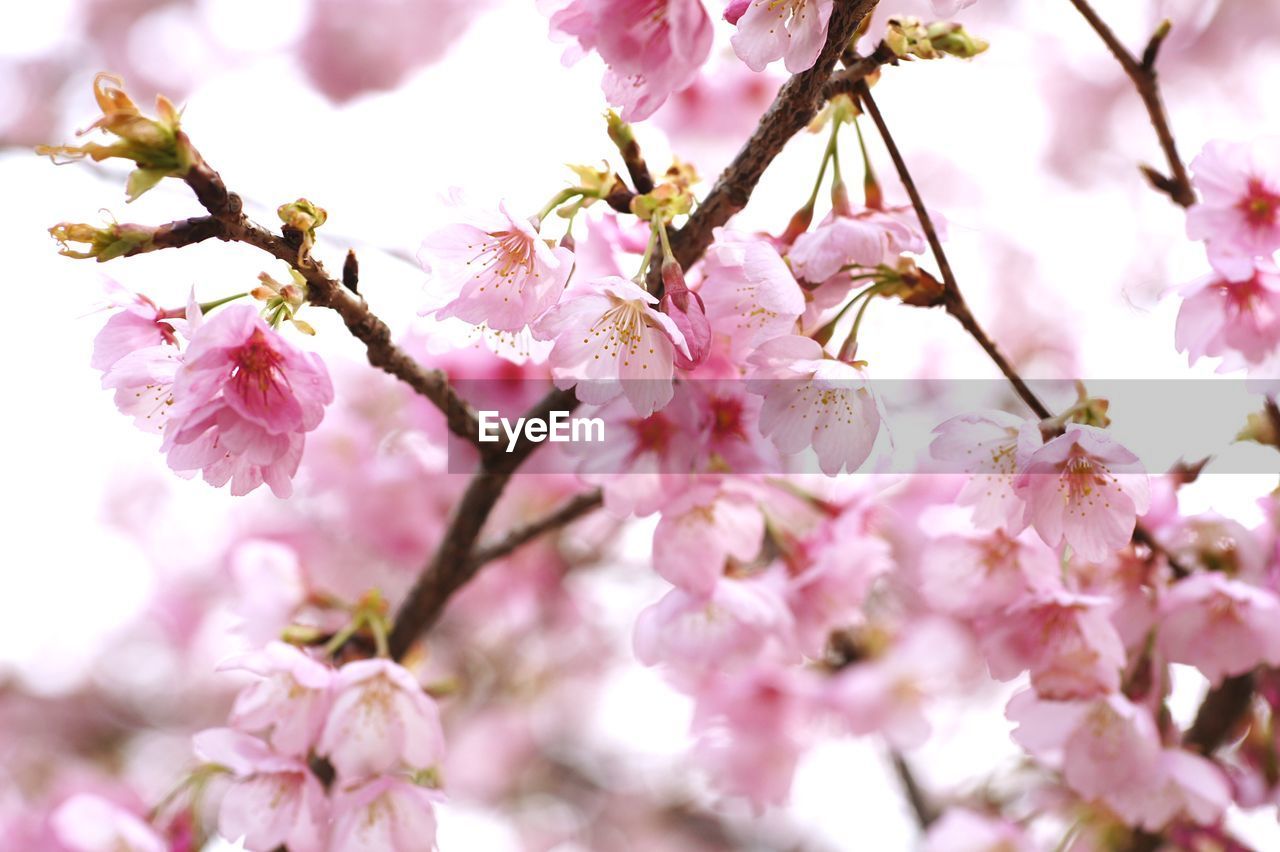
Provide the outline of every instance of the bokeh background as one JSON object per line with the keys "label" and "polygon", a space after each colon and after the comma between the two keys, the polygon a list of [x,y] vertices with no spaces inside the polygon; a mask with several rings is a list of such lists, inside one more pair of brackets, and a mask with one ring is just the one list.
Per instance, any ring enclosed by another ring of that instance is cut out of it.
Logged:
{"label": "bokeh background", "polygon": [[[133,205],[124,204],[122,168],[111,164],[55,167],[30,150],[37,143],[65,141],[94,118],[90,81],[97,70],[120,72],[140,104],[162,91],[185,107],[184,124],[193,141],[260,220],[273,221],[275,205],[304,195],[329,211],[317,252],[333,266],[351,246],[362,260],[361,288],[376,312],[432,353],[446,346],[416,313],[426,279],[412,258],[421,237],[450,216],[440,197],[457,185],[483,204],[506,198],[531,213],[562,185],[565,164],[607,158],[599,64],[592,58],[566,67],[535,4],[526,0],[45,0],[6,6],[0,18],[0,237],[7,316],[0,342],[6,400],[0,591],[0,822],[59,787],[52,779],[99,773],[104,749],[87,731],[130,731],[110,749],[109,769],[154,803],[188,763],[190,727],[217,723],[232,692],[213,671],[218,660],[246,645],[243,604],[263,582],[228,562],[225,541],[273,516],[273,497],[239,499],[169,474],[153,440],[120,417],[87,363],[107,275],[166,304],[180,304],[193,286],[203,301],[247,288],[262,270],[283,278],[286,270],[245,247],[209,244],[102,265],[60,258],[45,229],[61,220],[158,223],[200,212],[182,185],[168,181]],[[1209,378],[1211,366],[1189,369],[1172,345],[1176,288],[1206,271],[1200,246],[1183,239],[1183,213],[1142,182],[1135,164],[1160,160],[1145,114],[1119,68],[1065,0],[981,0],[959,17],[992,47],[975,61],[920,62],[886,70],[876,93],[929,204],[948,220],[948,253],[978,318],[1031,375],[1142,379]],[[1098,0],[1097,8],[1128,44],[1139,45],[1164,14],[1176,22],[1160,61],[1161,79],[1180,147],[1188,160],[1210,138],[1251,138],[1280,131],[1280,5],[1249,0]],[[683,803],[712,800],[681,768],[690,708],[658,675],[627,660],[633,614],[662,593],[637,567],[647,553],[649,527],[632,526],[610,560],[575,590],[620,655],[586,709],[578,756],[596,784],[622,795],[676,788]],[[877,743],[845,740],[813,750],[800,769],[791,806],[759,817],[736,805],[721,807],[744,847],[876,850],[911,849],[918,833]],[[728,24],[717,22],[717,52],[697,88],[678,97],[637,131],[651,165],[662,168],[674,154],[695,164],[708,183],[746,136],[780,79],[749,75],[727,50]],[[879,377],[993,378],[982,354],[946,316],[886,305],[872,309],[859,350]],[[927,787],[944,792],[975,784],[993,770],[1018,766],[999,692],[975,703],[934,708],[935,740],[912,759]],[[802,134],[767,173],[740,225],[778,231],[806,195],[825,139]],[[529,831],[462,798],[441,810],[444,849],[521,849]],[[1272,475],[1206,475],[1180,495],[1189,510],[1214,509],[1251,526],[1263,518],[1254,501],[1276,485]],[[317,347],[350,387],[366,378],[360,350],[329,315],[313,310]],[[1280,848],[1275,813],[1232,814],[1231,825],[1260,848]],[[1231,447],[1226,433],[1218,447],[1188,448],[1189,459],[1214,451],[1225,469],[1244,470],[1257,447]],[[1180,678],[1173,708],[1185,720],[1205,686],[1192,675]],[[553,828],[589,819],[552,800],[535,817]],[[879,148],[871,145],[891,202],[904,199]],[[924,2],[884,0],[880,13],[930,14]],[[81,698],[94,702],[93,721],[69,710]],[[592,848],[567,839],[558,849]]]}

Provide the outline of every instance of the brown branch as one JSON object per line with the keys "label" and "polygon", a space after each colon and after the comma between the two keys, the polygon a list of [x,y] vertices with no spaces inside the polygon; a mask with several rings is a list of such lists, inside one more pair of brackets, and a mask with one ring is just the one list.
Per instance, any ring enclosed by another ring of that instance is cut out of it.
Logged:
{"label": "brown branch", "polygon": [[1154,187],[1168,195],[1174,202],[1185,208],[1195,204],[1196,198],[1185,166],[1179,154],[1160,93],[1154,64],[1160,47],[1169,30],[1169,22],[1164,22],[1150,39],[1140,59],[1134,56],[1122,43],[1086,0],[1069,0],[1099,36],[1130,79],[1145,106],[1170,170],[1170,176],[1163,175],[1149,167],[1142,167],[1143,172]]}
{"label": "brown branch", "polygon": [[903,789],[903,793],[921,830],[927,829],[938,817],[937,810],[928,799],[909,764],[899,751],[893,749],[890,754],[893,767]]}
{"label": "brown branch", "polygon": [[476,548],[470,559],[475,570],[488,562],[507,556],[521,547],[544,534],[565,526],[600,507],[603,503],[603,494],[597,489],[576,495],[554,511],[543,517],[510,531],[498,541]]}
{"label": "brown branch", "polygon": [[858,56],[852,51],[841,57],[846,60],[844,69],[833,74],[821,91],[823,99],[828,100],[840,95],[852,95],[856,94],[858,84],[870,77],[886,64],[897,64],[899,58],[885,42],[881,40],[871,54],[864,57]]}
{"label": "brown branch", "polygon": [[1206,756],[1210,755],[1231,736],[1250,709],[1255,684],[1252,672],[1225,679],[1225,680],[1209,692],[1200,707],[1193,723],[1184,736],[1183,742],[1188,747]]}
{"label": "brown branch", "polygon": [[736,213],[745,207],[756,185],[764,172],[791,138],[808,124],[816,114],[836,63],[853,37],[860,22],[876,5],[877,0],[838,0],[831,14],[826,41],[815,64],[809,69],[793,76],[781,89],[752,135],[722,174],[683,227],[671,235],[672,250],[681,267],[687,269],[700,258],[713,238],[713,230],[723,225]]}

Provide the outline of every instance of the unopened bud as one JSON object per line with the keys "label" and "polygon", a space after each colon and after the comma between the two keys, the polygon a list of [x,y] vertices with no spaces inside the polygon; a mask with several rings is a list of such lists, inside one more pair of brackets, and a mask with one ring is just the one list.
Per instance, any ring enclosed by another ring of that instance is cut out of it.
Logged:
{"label": "unopened bud", "polygon": [[942,21],[925,24],[918,18],[907,16],[890,18],[884,40],[887,46],[899,57],[914,56],[921,59],[937,59],[947,55],[963,58],[971,58],[985,51],[989,47],[987,42],[968,33],[960,24]]}
{"label": "unopened bud", "polygon": [[1275,420],[1267,411],[1253,412],[1247,416],[1246,424],[1236,436],[1236,441],[1251,441],[1264,445],[1275,447],[1280,447],[1280,437]]}
{"label": "unopened bud", "polygon": [[186,175],[198,156],[180,129],[179,114],[173,104],[162,95],[156,97],[157,118],[144,117],[124,90],[122,79],[111,74],[99,73],[94,79],[94,95],[103,116],[76,135],[83,135],[98,129],[117,138],[109,145],[90,143],[79,146],[38,146],[36,151],[57,161],[61,157],[72,160],[88,157],[96,162],[111,158],[127,159],[137,163],[137,168],[129,176],[126,188],[128,200],[132,201],[147,191],[166,176],[181,177]]}
{"label": "unopened bud", "polygon": [[[88,224],[63,222],[50,228],[49,232],[60,244],[59,254],[78,259],[95,259],[100,263],[141,250],[151,243],[155,234],[155,228],[130,224],[121,225],[113,223],[104,227],[96,227]],[[82,244],[87,247],[83,250],[73,248],[72,243]]]}
{"label": "unopened bud", "polygon": [[685,355],[679,348],[675,349],[674,360],[676,366],[686,370],[693,369],[705,362],[710,353],[711,331],[701,296],[687,288],[681,267],[674,259],[663,261],[661,271],[664,288],[664,294],[660,302],[660,310],[668,315],[683,335],[689,354]]}

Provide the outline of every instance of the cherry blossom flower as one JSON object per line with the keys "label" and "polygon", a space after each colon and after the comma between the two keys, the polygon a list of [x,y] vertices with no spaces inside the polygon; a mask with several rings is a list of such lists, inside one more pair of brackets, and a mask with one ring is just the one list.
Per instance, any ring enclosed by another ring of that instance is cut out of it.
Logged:
{"label": "cherry blossom flower", "polygon": [[[608,101],[623,108],[622,117],[628,121],[640,121],[650,116],[673,93],[692,83],[710,51],[713,35],[711,22],[700,0],[571,0],[567,3],[544,3],[557,8],[549,18],[552,30],[574,38],[581,52],[595,50],[609,68],[601,84]],[[575,51],[565,57],[571,62],[579,54]]]}
{"label": "cherry blossom flower", "polygon": [[122,849],[131,852],[169,852],[169,846],[151,826],[119,805],[100,796],[88,793],[80,793],[70,797],[60,805],[51,818],[53,831],[61,847],[71,852],[115,852]]}
{"label": "cherry blossom flower", "polygon": [[732,355],[736,360],[766,341],[790,333],[805,308],[804,294],[777,251],[765,240],[719,227],[714,233],[716,239],[708,249],[703,265],[704,280],[699,290],[715,333],[728,339]]}
{"label": "cherry blossom flower", "polygon": [[1158,773],[1161,745],[1157,729],[1149,711],[1117,693],[1087,701],[1046,701],[1025,690],[1011,698],[1005,714],[1018,726],[1012,733],[1013,738],[1033,755],[1061,767],[1064,779],[1069,787],[1088,799],[1103,797],[1132,785],[1145,787]]}
{"label": "cherry blossom flower", "polygon": [[1265,138],[1246,143],[1211,141],[1192,162],[1193,182],[1200,195],[1200,201],[1187,211],[1187,234],[1189,238],[1206,241],[1210,262],[1219,273],[1229,280],[1245,280],[1253,274],[1253,258],[1271,256],[1280,246],[1280,139]]}
{"label": "cherry blossom flower", "polygon": [[228,572],[235,589],[235,611],[242,621],[238,630],[253,647],[262,646],[281,634],[306,598],[307,591],[297,553],[290,547],[280,543],[263,539],[250,539],[237,545],[228,559]]}
{"label": "cherry blossom flower", "polygon": [[662,508],[690,483],[688,476],[695,468],[699,446],[688,437],[697,428],[697,416],[687,384],[681,384],[674,392],[670,404],[646,417],[638,417],[626,397],[618,397],[591,413],[603,421],[607,440],[601,444],[578,443],[566,445],[568,454],[579,456],[577,471],[584,480],[600,487],[603,491],[605,508],[618,517],[650,515]]}
{"label": "cherry blossom flower", "polygon": [[1001,613],[1008,607],[1036,596],[1052,592],[1059,587],[1058,562],[1053,552],[1041,544],[1010,537],[1001,530],[983,536],[945,535],[931,541],[921,558],[921,578],[924,597],[934,609],[964,618],[977,618]]}
{"label": "cherry blossom flower", "polygon": [[276,640],[261,650],[229,659],[218,667],[219,671],[244,670],[263,679],[244,688],[237,697],[229,718],[230,725],[240,731],[258,734],[265,733],[274,751],[285,757],[304,757],[317,741],[329,710],[334,672],[296,647]]}
{"label": "cherry blossom flower", "polygon": [[1280,600],[1274,593],[1214,572],[1194,574],[1177,582],[1161,600],[1158,639],[1160,651],[1171,661],[1195,666],[1215,685],[1226,677],[1244,673],[1264,662],[1275,664],[1280,662]]}
{"label": "cherry blossom flower", "polygon": [[688,289],[680,266],[672,260],[662,263],[662,277],[664,285],[664,293],[660,301],[660,310],[669,316],[680,331],[689,353],[688,357],[678,348],[674,353],[674,364],[685,371],[694,369],[706,361],[710,354],[712,330],[706,314],[704,302],[698,293]]}
{"label": "cherry blossom flower", "polygon": [[1065,541],[1082,559],[1094,561],[1104,559],[1127,544],[1133,532],[1137,516],[1145,512],[1148,505],[1148,485],[1146,473],[1137,457],[1100,428],[1078,424],[1068,424],[1065,432],[1031,453],[1015,482],[1015,490],[1026,503],[1026,520],[1052,548]]}
{"label": "cherry blossom flower", "polygon": [[386,659],[367,659],[348,663],[339,670],[334,685],[334,700],[316,750],[329,758],[341,779],[357,779],[406,767],[412,770],[427,769],[440,762],[444,754],[444,740],[436,704],[406,669]]}
{"label": "cherry blossom flower", "polygon": [[435,805],[443,800],[438,792],[395,776],[380,776],[353,788],[342,788],[333,798],[333,823],[329,850],[367,850],[371,852],[429,852],[437,848]]}
{"label": "cherry blossom flower", "polygon": [[1184,292],[1175,327],[1175,344],[1179,351],[1185,351],[1192,363],[1204,357],[1223,357],[1222,371],[1262,364],[1280,348],[1280,270],[1271,260],[1250,260],[1250,273],[1234,280],[1215,274],[1199,280]]}
{"label": "cherry blossom flower", "polygon": [[315,0],[299,48],[299,58],[303,69],[314,86],[334,102],[343,103],[366,93],[389,90],[398,86],[415,70],[439,59],[465,30],[471,21],[488,3],[482,0]]}
{"label": "cherry blossom flower", "polygon": [[1125,664],[1125,648],[1116,629],[1107,616],[1105,598],[1060,591],[1027,599],[977,625],[981,645],[993,678],[1009,680],[1030,669],[1032,685],[1040,696],[1050,699],[1085,698],[1112,692],[1119,688],[1121,671]]}
{"label": "cherry blossom flower", "polygon": [[1203,757],[1175,748],[1163,748],[1150,711],[1117,693],[1088,702],[1059,702],[1039,700],[1030,690],[1015,695],[1007,707],[1007,717],[1018,725],[1012,736],[1033,755],[1061,768],[1065,784],[1088,800],[1101,800],[1128,823],[1156,832],[1181,813],[1202,824],[1217,822],[1230,800],[1230,791],[1223,773]]}
{"label": "cherry blossom flower", "polygon": [[1022,460],[1041,443],[1038,424],[1002,411],[993,411],[955,416],[940,424],[934,431],[936,437],[929,447],[932,457],[942,463],[945,472],[963,472],[971,475],[956,498],[959,504],[973,506],[973,523],[983,529],[1001,528],[1015,534],[1025,527],[1023,501],[1013,488]]}
{"label": "cherry blossom flower", "polygon": [[753,370],[748,376],[748,389],[764,398],[759,421],[759,429],[783,454],[793,454],[812,446],[817,455],[820,469],[827,475],[835,475],[843,469],[857,470],[870,454],[880,427],[880,414],[861,367],[826,357],[820,345],[810,338],[790,334],[764,343],[747,359]]}
{"label": "cherry blossom flower", "polygon": [[845,512],[820,533],[818,543],[805,546],[808,564],[788,578],[785,591],[787,601],[797,624],[797,639],[803,652],[812,657],[820,657],[830,632],[857,622],[860,609],[874,582],[892,570],[889,546],[884,540],[869,533],[862,518],[855,512]]}
{"label": "cherry blossom flower", "polygon": [[815,282],[826,281],[849,265],[873,268],[884,263],[894,263],[902,252],[922,253],[926,245],[924,235],[908,214],[910,208],[897,208],[886,211],[868,209],[858,210],[833,210],[819,226],[800,235],[795,241],[788,254],[792,269],[800,279]]}
{"label": "cherry blossom flower", "polygon": [[304,434],[319,425],[325,406],[334,399],[332,386],[322,361],[315,355],[299,351],[268,326],[252,306],[233,304],[203,324],[194,335],[176,375],[172,392],[174,401],[162,446],[174,471],[203,470],[205,480],[216,487],[231,481],[233,494],[242,496],[266,481],[278,498],[288,496],[303,448]]}
{"label": "cherry blossom flower", "polygon": [[573,267],[573,253],[562,247],[553,248],[539,236],[537,224],[511,214],[503,202],[497,214],[478,212],[467,214],[472,221],[448,226],[425,237],[418,256],[437,290],[432,299],[448,299],[444,304],[423,310],[441,319],[453,317],[500,332],[518,333],[559,300]]}
{"label": "cherry blossom flower", "polygon": [[725,16],[738,27],[730,42],[736,54],[754,71],[763,71],[770,62],[783,58],[787,70],[792,73],[804,72],[815,63],[824,45],[833,5],[832,0],[751,0],[746,3],[732,3]]}
{"label": "cherry blossom flower", "polygon": [[102,386],[115,391],[114,400],[119,411],[133,418],[134,425],[146,432],[161,433],[169,419],[173,385],[182,356],[181,343],[177,332],[189,336],[200,326],[202,315],[192,293],[184,319],[162,311],[144,296],[133,294],[112,282],[107,285],[113,303],[124,308],[113,315],[95,338],[91,366],[103,371]]}
{"label": "cherry blossom flower", "polygon": [[561,302],[540,318],[534,327],[535,336],[556,341],[548,362],[558,388],[576,387],[579,400],[588,404],[602,404],[622,394],[640,417],[647,417],[671,401],[675,350],[689,358],[690,352],[678,327],[668,316],[655,309],[658,300],[635,283],[615,276],[572,287]]}
{"label": "cherry blossom flower", "polygon": [[759,552],[764,531],[764,519],[757,496],[746,489],[734,487],[732,483],[708,483],[686,490],[666,507],[654,532],[653,565],[655,571],[674,585],[696,596],[709,596],[716,587],[729,558],[747,562]]}
{"label": "cherry blossom flower", "polygon": [[223,796],[218,811],[218,832],[229,839],[244,838],[246,847],[255,850],[272,850],[283,845],[298,852],[326,852],[328,801],[323,787],[301,759],[278,756],[260,739],[229,729],[210,729],[199,733],[194,738],[195,751],[201,759],[227,767],[236,779]]}
{"label": "cherry blossom flower", "polygon": [[806,673],[794,668],[765,664],[710,680],[701,685],[693,726],[698,739],[693,752],[694,760],[710,775],[716,787],[727,794],[746,797],[757,809],[786,802],[796,765],[812,734],[808,729],[815,693]]}
{"label": "cherry blossom flower", "polygon": [[641,612],[636,621],[633,644],[637,659],[649,666],[666,665],[679,680],[691,672],[697,681],[708,672],[721,671],[770,655],[791,660],[795,655],[789,652],[792,618],[774,582],[759,578],[737,579],[724,577],[718,580],[709,596],[693,595],[679,588],[672,589],[659,601]]}

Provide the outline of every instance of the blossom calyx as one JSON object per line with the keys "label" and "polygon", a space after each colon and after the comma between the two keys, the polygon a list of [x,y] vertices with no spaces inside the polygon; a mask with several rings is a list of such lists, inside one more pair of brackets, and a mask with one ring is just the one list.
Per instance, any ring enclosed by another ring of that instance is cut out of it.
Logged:
{"label": "blossom calyx", "polygon": [[327,220],[327,212],[323,209],[303,197],[293,202],[281,205],[277,209],[277,213],[284,226],[287,237],[290,230],[296,232],[299,240],[299,258],[305,256],[314,245],[315,229],[323,225]]}
{"label": "blossom calyx", "polygon": [[[140,225],[112,223],[102,227],[81,223],[62,222],[50,228],[49,232],[60,244],[59,254],[76,259],[95,259],[100,263],[145,249],[154,239],[156,229]],[[72,247],[72,243],[84,244],[83,250]]]}
{"label": "blossom calyx", "polygon": [[100,130],[117,138],[109,146],[91,142],[80,146],[38,146],[36,152],[56,159],[60,156],[73,160],[88,157],[96,161],[112,158],[128,159],[136,163],[138,168],[130,174],[126,187],[129,202],[136,199],[165,177],[183,177],[200,158],[185,135],[180,129],[179,112],[165,96],[159,94],[156,99],[157,119],[144,116],[124,90],[122,78],[106,73],[99,73],[94,80],[95,97],[103,116],[76,135],[83,135],[94,130]]}
{"label": "blossom calyx", "polygon": [[890,18],[884,41],[898,57],[914,56],[923,59],[937,59],[947,55],[963,58],[971,58],[985,51],[989,42],[969,34],[961,24],[943,21],[938,21],[926,24],[917,18],[908,16]]}

